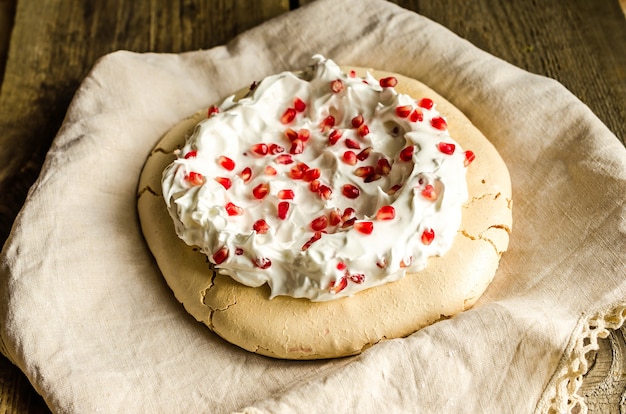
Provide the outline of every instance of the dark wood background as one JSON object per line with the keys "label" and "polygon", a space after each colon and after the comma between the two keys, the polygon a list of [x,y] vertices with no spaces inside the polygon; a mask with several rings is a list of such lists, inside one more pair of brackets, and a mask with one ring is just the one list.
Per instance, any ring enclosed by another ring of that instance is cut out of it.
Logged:
{"label": "dark wood background", "polygon": [[[140,52],[177,52],[208,48],[225,43],[243,31],[310,1],[286,0],[246,0],[230,1],[174,0],[160,3],[140,0],[0,0],[0,246],[4,243],[29,188],[36,179],[47,150],[61,123],[69,103],[81,80],[99,57],[114,50],[125,49]],[[396,0],[397,4],[437,21],[484,50],[526,70],[557,79],[592,109],[624,144],[626,135],[626,0],[515,0],[504,2],[497,0]],[[621,329],[602,342],[600,351],[589,356],[592,363],[581,390],[594,413],[626,413],[626,359],[625,330]],[[44,413],[49,411],[23,374],[4,357],[0,357],[0,413]]]}

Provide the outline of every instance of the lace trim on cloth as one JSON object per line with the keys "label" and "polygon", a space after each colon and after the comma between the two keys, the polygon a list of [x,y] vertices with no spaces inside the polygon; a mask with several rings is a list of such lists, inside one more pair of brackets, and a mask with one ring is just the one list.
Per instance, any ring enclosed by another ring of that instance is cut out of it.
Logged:
{"label": "lace trim on cloth", "polygon": [[598,340],[609,337],[611,330],[617,330],[623,327],[626,321],[626,300],[598,311],[592,315],[584,315],[580,320],[574,331],[555,372],[537,406],[535,414],[571,413],[584,414],[588,413],[588,407],[583,396],[577,394],[583,382],[583,377],[587,372],[589,368],[587,357],[588,353],[599,349]]}

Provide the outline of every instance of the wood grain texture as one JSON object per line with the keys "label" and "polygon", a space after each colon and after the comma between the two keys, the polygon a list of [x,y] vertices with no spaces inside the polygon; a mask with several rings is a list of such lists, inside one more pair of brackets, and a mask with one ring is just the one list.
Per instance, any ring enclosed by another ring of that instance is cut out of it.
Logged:
{"label": "wood grain texture", "polygon": [[[4,78],[0,94],[0,241],[3,245],[30,186],[35,180],[47,150],[61,123],[69,103],[81,80],[99,57],[113,50],[124,49],[136,51],[177,52],[206,48],[225,43],[239,33],[307,1],[287,0],[248,0],[230,1],[175,0],[168,2],[153,0],[46,0],[0,0],[0,72],[4,66]],[[395,0],[397,4],[420,13],[443,25],[484,50],[528,71],[551,77],[559,81],[591,108],[623,143],[626,138],[626,22],[622,8],[625,0],[515,0],[504,2],[497,0]],[[601,342],[601,349],[591,356],[593,363],[581,390],[588,398],[593,413],[626,412],[624,342],[625,333],[623,328]],[[0,413],[48,412],[45,404],[28,383],[24,375],[5,358],[0,358]],[[8,52],[5,67],[2,54]]]}

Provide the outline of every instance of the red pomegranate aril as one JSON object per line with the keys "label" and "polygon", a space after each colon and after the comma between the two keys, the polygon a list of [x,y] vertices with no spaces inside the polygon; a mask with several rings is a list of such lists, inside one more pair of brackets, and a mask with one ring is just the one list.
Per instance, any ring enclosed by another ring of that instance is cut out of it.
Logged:
{"label": "red pomegranate aril", "polygon": [[289,152],[292,154],[299,154],[303,153],[304,149],[304,144],[302,140],[300,139],[295,139],[292,143],[291,147]]}
{"label": "red pomegranate aril", "polygon": [[240,177],[244,182],[245,183],[249,182],[252,176],[252,171],[250,167],[245,167],[241,172],[239,175]]}
{"label": "red pomegranate aril", "polygon": [[320,185],[318,191],[317,191],[319,196],[324,200],[328,200],[331,198],[332,194],[332,189],[329,187],[325,185]]}
{"label": "red pomegranate aril", "polygon": [[309,189],[311,192],[318,193],[321,185],[321,182],[318,180],[313,180],[309,185]]}
{"label": "red pomegranate aril", "polygon": [[191,171],[193,172],[189,172],[185,177],[185,180],[191,184],[195,186],[198,186],[204,184],[205,180],[204,176],[202,174],[195,172]]}
{"label": "red pomegranate aril", "polygon": [[355,273],[349,275],[349,279],[353,282],[357,284],[359,284],[363,283],[365,279],[365,275],[361,273]]}
{"label": "red pomegranate aril", "polygon": [[265,257],[258,257],[253,260],[253,262],[257,268],[262,269],[266,269],[270,267],[272,263],[270,259]]}
{"label": "red pomegranate aril", "polygon": [[372,150],[372,147],[368,147],[363,150],[356,156],[358,160],[362,161],[366,160],[369,156]]}
{"label": "red pomegranate aril", "polygon": [[227,259],[229,255],[229,251],[227,247],[223,246],[212,255],[213,262],[218,265],[223,263]]}
{"label": "red pomegranate aril", "polygon": [[245,252],[244,251],[242,248],[238,247],[236,247],[235,252],[236,255],[241,255]]}
{"label": "red pomegranate aril", "polygon": [[379,82],[380,86],[384,88],[389,87],[395,87],[397,84],[397,79],[394,77],[386,77],[379,80]]}
{"label": "red pomegranate aril", "polygon": [[345,146],[351,149],[359,149],[361,148],[360,144],[352,139],[349,138],[345,140]]}
{"label": "red pomegranate aril", "polygon": [[341,92],[344,88],[344,85],[342,80],[338,79],[334,80],[330,83],[330,88],[333,93],[337,93]]}
{"label": "red pomegranate aril", "polygon": [[219,108],[216,106],[214,105],[209,107],[207,112],[207,116],[210,117],[218,113],[219,113]]}
{"label": "red pomegranate aril", "polygon": [[289,177],[294,180],[304,179],[305,172],[306,171],[302,170],[296,166],[295,166],[290,169]]}
{"label": "red pomegranate aril", "polygon": [[227,190],[232,186],[232,182],[229,178],[225,177],[221,177],[217,176],[219,177],[215,177],[215,181],[216,181],[220,184]]}
{"label": "red pomegranate aril", "polygon": [[256,233],[261,234],[266,234],[269,230],[269,226],[267,222],[263,219],[258,219],[253,225],[253,229]]}
{"label": "red pomegranate aril", "polygon": [[308,249],[312,244],[321,238],[322,234],[322,232],[320,231],[316,231],[312,237],[302,246],[301,250],[304,251]]}
{"label": "red pomegranate aril", "polygon": [[454,153],[455,149],[455,144],[451,143],[439,142],[438,147],[439,151],[447,155],[451,155]]}
{"label": "red pomegranate aril", "polygon": [[312,168],[305,171],[304,176],[305,181],[310,182],[311,182],[321,177],[321,173],[320,169],[316,168]]}
{"label": "red pomegranate aril", "polygon": [[289,202],[283,201],[278,203],[277,210],[277,214],[278,218],[282,220],[286,219],[289,209]]}
{"label": "red pomegranate aril", "polygon": [[256,154],[262,156],[264,156],[268,154],[268,146],[264,143],[257,143],[259,144],[255,144],[251,147],[251,151]]}
{"label": "red pomegranate aril", "polygon": [[355,78],[356,76],[356,71],[354,70],[350,70],[349,73],[349,77],[351,78]]}
{"label": "red pomegranate aril", "polygon": [[335,145],[342,136],[343,134],[341,130],[333,129],[330,133],[328,137],[329,143],[329,145]]}
{"label": "red pomegranate aril", "polygon": [[395,112],[398,117],[403,118],[407,118],[410,114],[413,108],[411,105],[402,105],[404,106],[400,106],[396,107]]}
{"label": "red pomegranate aril", "polygon": [[287,108],[280,118],[280,122],[283,124],[287,124],[292,122],[295,118],[297,113],[295,108]]}
{"label": "red pomegranate aril", "polygon": [[346,277],[343,277],[337,281],[332,281],[329,286],[329,289],[331,293],[338,293],[345,289],[347,287],[348,281]]}
{"label": "red pomegranate aril", "polygon": [[375,174],[375,168],[371,166],[362,166],[364,167],[359,167],[354,171],[354,175],[355,175],[362,178],[365,177],[371,176]]}
{"label": "red pomegranate aril", "polygon": [[435,233],[433,229],[428,229],[424,230],[421,236],[421,240],[424,245],[430,245],[434,239],[435,237]]}
{"label": "red pomegranate aril", "polygon": [[360,114],[351,119],[351,123],[353,128],[358,128],[363,124],[364,120],[363,116],[364,115]]}
{"label": "red pomegranate aril", "polygon": [[388,190],[385,192],[389,195],[393,195],[402,188],[402,186],[401,184],[397,184],[395,185],[394,185]]}
{"label": "red pomegranate aril", "polygon": [[185,154],[184,157],[186,159],[195,158],[197,156],[197,152],[196,150],[192,150]]}
{"label": "red pomegranate aril", "polygon": [[330,211],[329,216],[329,223],[331,226],[335,226],[341,223],[342,220],[340,211],[338,209],[334,209]]}
{"label": "red pomegranate aril", "polygon": [[345,221],[344,222],[341,227],[342,228],[346,228],[354,226],[354,225],[356,222],[356,216]]}
{"label": "red pomegranate aril", "polygon": [[409,258],[405,258],[400,262],[399,267],[401,268],[405,268],[409,267],[412,263],[413,261],[413,257],[411,256],[407,257]]}
{"label": "red pomegranate aril", "polygon": [[294,199],[295,195],[293,190],[289,189],[283,189],[278,192],[277,195],[278,198],[284,200],[290,200]]}
{"label": "red pomegranate aril", "polygon": [[266,197],[269,192],[270,187],[268,183],[261,183],[259,184],[253,188],[252,192],[253,196],[257,199],[262,199]]}
{"label": "red pomegranate aril", "polygon": [[412,122],[419,122],[423,121],[423,112],[420,110],[416,108],[417,109],[413,110],[409,116],[409,120]]}
{"label": "red pomegranate aril", "polygon": [[369,221],[359,221],[354,224],[354,229],[361,233],[366,235],[370,235],[373,231],[374,227],[374,223]]}
{"label": "red pomegranate aril", "polygon": [[476,156],[475,155],[472,150],[468,150],[464,152],[465,157],[464,162],[464,166],[467,167],[474,161]]}
{"label": "red pomegranate aril", "polygon": [[422,107],[422,108],[430,110],[434,105],[434,102],[429,98],[422,98],[421,100],[417,102],[418,106]]}
{"label": "red pomegranate aril", "polygon": [[376,219],[379,220],[393,220],[395,217],[395,210],[393,206],[387,205],[386,206],[382,206],[378,211],[376,215]]}
{"label": "red pomegranate aril", "polygon": [[297,97],[294,100],[294,109],[298,112],[304,112],[306,108],[307,105],[306,104],[303,100]]}
{"label": "red pomegranate aril", "polygon": [[340,263],[337,263],[336,268],[337,270],[342,271],[346,270],[347,266],[346,263],[342,262],[338,262]]}
{"label": "red pomegranate aril", "polygon": [[370,132],[369,127],[365,124],[364,124],[359,127],[358,126],[357,132],[360,137],[364,137],[368,135]]}
{"label": "red pomegranate aril", "polygon": [[310,130],[306,129],[307,128],[303,128],[298,131],[297,136],[302,142],[306,142],[310,137]]}
{"label": "red pomegranate aril", "polygon": [[377,267],[384,269],[387,265],[387,259],[385,257],[381,257],[376,263]]}
{"label": "red pomegranate aril", "polygon": [[342,157],[343,160],[346,164],[351,165],[355,165],[357,162],[357,155],[353,151],[347,150],[349,151],[345,151]]}
{"label": "red pomegranate aril", "polygon": [[229,171],[230,171],[234,170],[235,166],[235,162],[230,158],[222,155],[218,158],[218,162],[220,166]]}
{"label": "red pomegranate aril", "polygon": [[409,162],[408,161],[412,160],[413,155],[414,151],[414,146],[411,145],[406,147],[402,150],[401,151],[399,155],[400,160]]}
{"label": "red pomegranate aril", "polygon": [[285,152],[285,148],[277,144],[273,143],[271,143],[268,148],[268,150],[269,154],[274,155]]}
{"label": "red pomegranate aril", "polygon": [[275,159],[277,163],[285,165],[290,164],[294,162],[293,158],[288,154],[282,154],[278,156]]}
{"label": "red pomegranate aril", "polygon": [[438,195],[433,185],[429,184],[427,184],[424,188],[421,193],[423,197],[431,201],[435,201],[438,197]]}
{"label": "red pomegranate aril", "polygon": [[390,173],[391,169],[391,165],[388,159],[384,158],[382,158],[377,161],[377,172],[378,172],[383,175],[387,175]]}
{"label": "red pomegranate aril", "polygon": [[231,202],[230,202],[225,205],[225,207],[226,211],[229,216],[240,216],[244,214],[244,209],[238,206]]}
{"label": "red pomegranate aril", "polygon": [[356,212],[354,208],[350,207],[349,207],[345,209],[342,216],[342,221],[346,221],[350,219],[354,218]]}
{"label": "red pomegranate aril", "polygon": [[353,199],[357,198],[360,194],[360,190],[355,186],[351,184],[345,184],[342,188],[342,194],[346,197],[352,199]]}
{"label": "red pomegranate aril", "polygon": [[447,128],[447,123],[444,118],[440,117],[435,117],[431,119],[430,123],[432,127],[438,130],[445,131]]}
{"label": "red pomegranate aril", "polygon": [[320,231],[325,229],[328,225],[328,219],[327,217],[323,215],[318,217],[311,221],[310,225],[313,230],[316,231]]}
{"label": "red pomegranate aril", "polygon": [[291,128],[287,128],[284,130],[284,134],[287,139],[291,142],[298,138],[298,132]]}
{"label": "red pomegranate aril", "polygon": [[265,175],[272,176],[273,176],[277,175],[277,171],[273,166],[269,165],[267,165],[264,169],[264,171]]}
{"label": "red pomegranate aril", "polygon": [[364,177],[364,181],[365,183],[369,183],[380,179],[381,177],[381,175],[377,173],[375,173]]}
{"label": "red pomegranate aril", "polygon": [[319,126],[320,126],[320,128],[321,132],[325,132],[329,130],[334,127],[335,123],[335,119],[333,115],[328,115],[327,117],[323,119]]}

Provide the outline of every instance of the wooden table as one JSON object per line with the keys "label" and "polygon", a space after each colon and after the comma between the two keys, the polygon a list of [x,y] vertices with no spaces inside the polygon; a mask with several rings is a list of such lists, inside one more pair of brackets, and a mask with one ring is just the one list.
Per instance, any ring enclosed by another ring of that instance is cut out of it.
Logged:
{"label": "wooden table", "polygon": [[[226,42],[241,32],[307,2],[295,0],[241,0],[234,2],[183,0],[156,3],[145,0],[0,0],[0,132],[0,243],[4,244],[13,222],[31,184],[35,181],[47,150],[61,123],[69,103],[81,80],[99,57],[111,51],[123,49],[141,52],[178,52],[212,47]],[[484,50],[526,70],[557,79],[591,108],[623,143],[626,138],[626,0],[540,0],[536,1],[516,0],[504,2],[497,0],[397,0],[398,4],[437,21]],[[602,342],[600,351],[589,357],[593,363],[585,378],[582,391],[587,397],[592,413],[617,413],[626,411],[626,329],[621,329]],[[5,358],[0,357],[0,413],[50,412],[24,375]],[[612,369],[617,369],[618,376],[606,376]]]}

